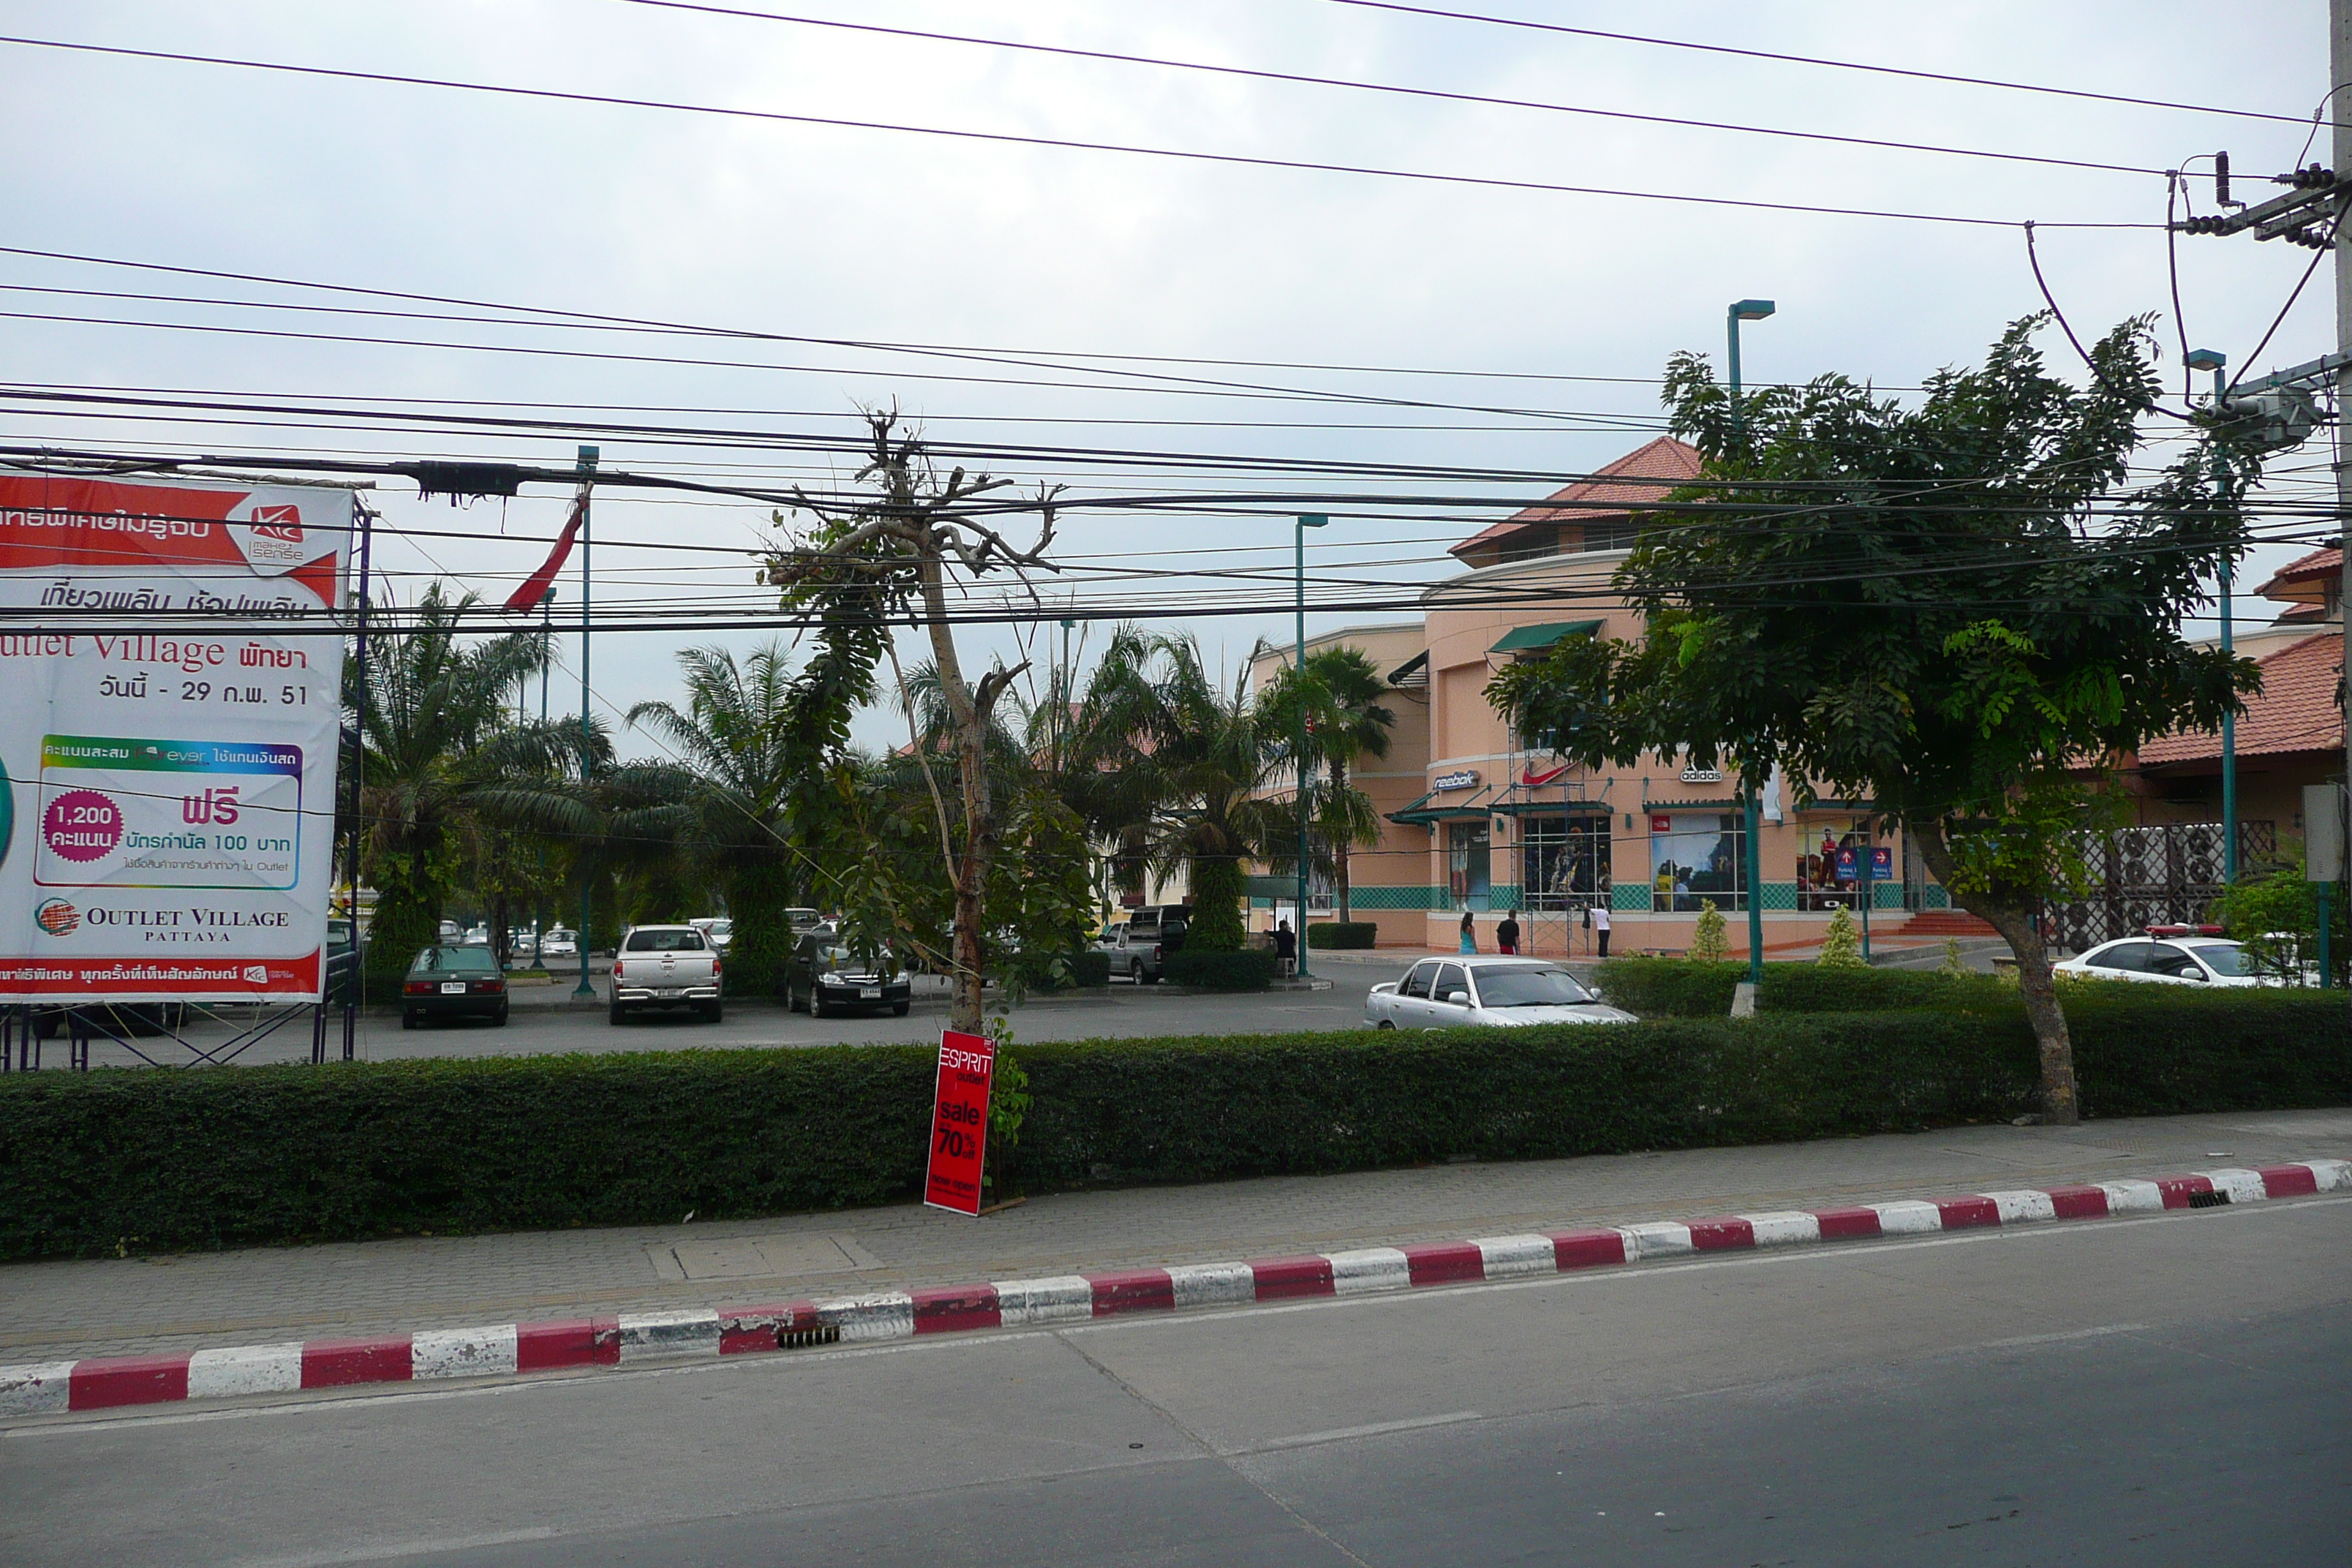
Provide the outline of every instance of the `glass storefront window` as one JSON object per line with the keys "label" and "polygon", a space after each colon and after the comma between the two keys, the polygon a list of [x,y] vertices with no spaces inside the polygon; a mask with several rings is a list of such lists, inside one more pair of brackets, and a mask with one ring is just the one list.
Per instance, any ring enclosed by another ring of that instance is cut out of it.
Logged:
{"label": "glass storefront window", "polygon": [[1609,823],[1607,817],[1528,815],[1520,817],[1523,907],[1530,911],[1557,911],[1579,910],[1608,902],[1611,889]]}
{"label": "glass storefront window", "polygon": [[1865,866],[1873,841],[1866,818],[1839,819],[1809,827],[1806,847],[1795,864],[1799,908],[1804,911],[1825,912],[1842,908],[1859,911],[1863,880],[1838,878],[1837,856],[1840,849],[1855,851],[1858,866]]}
{"label": "glass storefront window", "polygon": [[1651,873],[1654,912],[1696,913],[1707,900],[1724,913],[1745,910],[1744,832],[1740,814],[1674,812],[1650,815]]}
{"label": "glass storefront window", "polygon": [[1491,848],[1490,829],[1485,817],[1474,823],[1457,822],[1447,825],[1449,889],[1455,907],[1477,910],[1487,910],[1491,882]]}

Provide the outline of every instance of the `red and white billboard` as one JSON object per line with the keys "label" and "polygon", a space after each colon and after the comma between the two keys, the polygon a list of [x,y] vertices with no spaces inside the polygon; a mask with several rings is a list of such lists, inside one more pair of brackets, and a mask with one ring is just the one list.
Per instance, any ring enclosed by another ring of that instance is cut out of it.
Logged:
{"label": "red and white billboard", "polygon": [[925,1204],[976,1216],[981,1207],[993,1070],[994,1046],[983,1037],[943,1030],[936,1076],[934,1116],[925,1188]]}
{"label": "red and white billboard", "polygon": [[135,482],[0,470],[0,1000],[291,1001],[320,995],[334,826],[341,669],[341,638],[316,633],[341,600],[353,513],[350,493],[337,489],[142,479]]}

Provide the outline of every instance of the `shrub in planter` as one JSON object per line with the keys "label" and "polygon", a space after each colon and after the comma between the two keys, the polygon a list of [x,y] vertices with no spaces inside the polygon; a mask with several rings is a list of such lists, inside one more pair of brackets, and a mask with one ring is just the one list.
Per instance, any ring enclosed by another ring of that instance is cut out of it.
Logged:
{"label": "shrub in planter", "polygon": [[1309,949],[1333,950],[1370,949],[1375,948],[1378,926],[1372,921],[1313,921],[1306,926]]}
{"label": "shrub in planter", "polygon": [[1163,958],[1163,976],[1170,983],[1221,991],[1245,991],[1265,989],[1276,975],[1279,962],[1273,952],[1251,949],[1236,952],[1203,952],[1188,946]]}

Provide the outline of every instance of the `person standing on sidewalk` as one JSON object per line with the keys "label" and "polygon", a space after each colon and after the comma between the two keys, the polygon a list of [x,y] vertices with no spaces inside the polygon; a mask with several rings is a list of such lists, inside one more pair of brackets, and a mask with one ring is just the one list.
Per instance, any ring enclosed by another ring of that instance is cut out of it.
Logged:
{"label": "person standing on sidewalk", "polygon": [[1597,940],[1597,958],[1605,959],[1609,956],[1611,924],[1610,910],[1606,902],[1597,902],[1589,909],[1589,920]]}
{"label": "person standing on sidewalk", "polygon": [[1284,977],[1288,978],[1294,974],[1297,954],[1297,937],[1287,921],[1278,922],[1274,940],[1275,947]]}
{"label": "person standing on sidewalk", "polygon": [[1517,918],[1518,912],[1516,909],[1511,910],[1498,926],[1496,933],[1498,952],[1505,955],[1517,955],[1518,949],[1518,944],[1521,932]]}
{"label": "person standing on sidewalk", "polygon": [[1459,952],[1463,954],[1475,954],[1477,951],[1475,931],[1475,919],[1473,911],[1465,909],[1462,916],[1459,928],[1460,938]]}

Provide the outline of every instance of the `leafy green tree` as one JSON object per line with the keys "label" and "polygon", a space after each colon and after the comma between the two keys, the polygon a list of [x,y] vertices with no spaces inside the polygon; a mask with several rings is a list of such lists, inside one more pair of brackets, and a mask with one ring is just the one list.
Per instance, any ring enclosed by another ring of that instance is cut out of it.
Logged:
{"label": "leafy green tree", "polygon": [[1664,388],[1673,430],[1705,452],[1709,473],[1646,523],[1618,580],[1646,622],[1637,642],[1566,638],[1548,658],[1507,669],[1488,689],[1525,732],[1553,737],[1562,754],[1592,765],[1684,749],[1696,766],[1729,766],[1756,788],[1777,758],[1807,802],[1818,789],[1870,800],[1897,822],[1953,899],[1996,927],[2017,956],[2022,994],[2040,1047],[2044,1115],[2060,1123],[2078,1116],[2070,1041],[2036,912],[2042,900],[2081,882],[2080,832],[2118,808],[2117,794],[2069,771],[2175,729],[2215,727],[2259,681],[2253,665],[2185,639],[2181,622],[2204,602],[2204,581],[2246,548],[2241,501],[2256,465],[2226,439],[2200,442],[2144,482],[2130,468],[2158,387],[2146,320],[2124,322],[2093,348],[2094,384],[2080,389],[2049,374],[2032,340],[2038,316],[2011,325],[1980,368],[1938,372],[1911,409],[1838,374],[1745,395],[1738,415],[1700,356],[1676,355]]}
{"label": "leafy green tree", "polygon": [[627,722],[644,727],[667,742],[694,782],[679,801],[693,817],[688,851],[724,889],[735,931],[728,955],[730,981],[746,994],[767,994],[791,952],[790,916],[796,885],[809,879],[792,837],[787,809],[815,759],[794,745],[793,722],[797,692],[785,647],[772,640],[740,661],[725,647],[690,648],[677,655],[687,684],[683,709],[665,700],[642,702],[630,709]]}
{"label": "leafy green tree", "polygon": [[[1339,921],[1351,920],[1350,847],[1370,847],[1379,842],[1382,824],[1368,795],[1349,783],[1349,771],[1361,758],[1387,756],[1396,714],[1382,702],[1390,689],[1379,669],[1361,649],[1339,644],[1308,654],[1303,667],[1284,667],[1260,694],[1261,723],[1270,742],[1296,751],[1302,730],[1306,737],[1306,766],[1294,771],[1301,782],[1300,797],[1309,802],[1309,838],[1333,879]],[[1277,875],[1295,854],[1270,859]]]}
{"label": "leafy green tree", "polygon": [[470,594],[453,599],[435,582],[417,601],[409,635],[378,640],[364,668],[348,664],[344,700],[361,738],[361,874],[378,892],[368,937],[371,983],[398,980],[415,952],[436,941],[445,901],[470,867],[481,860],[488,837],[518,830],[579,831],[591,826],[594,816],[573,786],[583,758],[603,746],[601,733],[583,738],[576,722],[518,723],[508,700],[519,679],[545,662],[546,642],[537,630],[475,639],[461,635],[461,619],[475,601]]}
{"label": "leafy green tree", "polygon": [[1842,905],[1835,910],[1825,933],[1816,964],[1824,967],[1857,969],[1866,966],[1860,948],[1858,929],[1848,910]]}
{"label": "leafy green tree", "polygon": [[[2258,971],[2284,978],[2295,986],[2314,983],[2318,973],[2319,885],[2305,879],[2305,858],[2300,846],[2289,844],[2287,864],[2261,876],[2245,879],[2225,889],[2211,910],[2231,938],[2243,943],[2246,957]],[[2331,900],[2328,910],[2328,965],[2331,985],[2352,984],[2352,929],[2342,896]]]}
{"label": "leafy green tree", "polygon": [[1727,921],[1712,900],[1703,900],[1700,912],[1696,921],[1686,957],[1694,962],[1722,963],[1727,957]]}
{"label": "leafy green tree", "polygon": [[1244,861],[1267,851],[1282,811],[1262,796],[1275,754],[1242,671],[1229,689],[1209,673],[1196,638],[1119,628],[1088,683],[1074,747],[1073,773],[1113,779],[1097,804],[1096,826],[1108,828],[1138,868],[1186,874],[1193,912],[1184,944],[1199,951],[1236,951],[1243,946]]}

